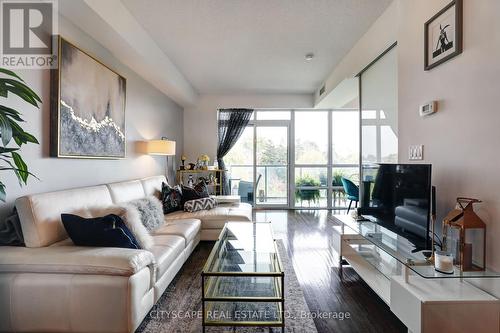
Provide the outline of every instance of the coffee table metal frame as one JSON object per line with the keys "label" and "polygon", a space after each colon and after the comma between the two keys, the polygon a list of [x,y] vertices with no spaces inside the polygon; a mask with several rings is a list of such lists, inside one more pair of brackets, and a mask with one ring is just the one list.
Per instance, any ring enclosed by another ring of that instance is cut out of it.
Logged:
{"label": "coffee table metal frame", "polygon": [[[203,332],[205,332],[206,327],[210,326],[227,327],[270,327],[268,328],[279,327],[284,333],[285,321],[285,317],[284,308],[285,304],[284,285],[284,273],[282,263],[275,239],[272,236],[275,258],[271,259],[274,267],[274,272],[247,272],[211,271],[210,267],[217,256],[224,250],[222,247],[227,235],[227,228],[229,223],[255,223],[262,224],[268,223],[272,235],[271,222],[227,222],[220,234],[201,273],[202,281],[202,322]],[[207,317],[208,308],[212,302],[259,302],[278,303],[278,307],[279,311],[278,316],[279,320],[273,321],[222,321],[208,320]],[[272,297],[264,296],[247,297],[235,296],[210,296],[206,294],[214,280],[209,277],[233,277],[237,278],[244,277],[269,277],[273,278],[276,296]],[[207,307],[207,302],[210,302]]]}

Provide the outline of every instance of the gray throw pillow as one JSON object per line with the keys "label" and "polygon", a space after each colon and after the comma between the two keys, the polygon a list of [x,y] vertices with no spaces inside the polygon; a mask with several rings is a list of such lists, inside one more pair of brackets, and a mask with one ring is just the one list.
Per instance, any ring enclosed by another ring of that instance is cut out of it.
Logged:
{"label": "gray throw pillow", "polygon": [[189,212],[194,212],[202,210],[208,210],[213,208],[217,206],[217,202],[214,198],[208,197],[207,198],[203,198],[186,201],[184,205],[184,211]]}
{"label": "gray throw pillow", "polygon": [[142,199],[132,200],[126,204],[135,207],[138,211],[140,215],[140,219],[142,223],[148,231],[152,231],[163,225],[165,223],[164,221],[163,208],[161,203],[155,196],[150,196]]}

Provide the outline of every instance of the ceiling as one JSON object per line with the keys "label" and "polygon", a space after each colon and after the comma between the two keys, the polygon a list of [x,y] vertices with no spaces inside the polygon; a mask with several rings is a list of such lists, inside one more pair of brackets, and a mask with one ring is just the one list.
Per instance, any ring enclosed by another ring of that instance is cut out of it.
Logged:
{"label": "ceiling", "polygon": [[[199,93],[312,93],[382,13],[392,0],[147,0],[121,0],[130,12]],[[312,52],[316,55],[312,61],[305,61],[305,54]]]}

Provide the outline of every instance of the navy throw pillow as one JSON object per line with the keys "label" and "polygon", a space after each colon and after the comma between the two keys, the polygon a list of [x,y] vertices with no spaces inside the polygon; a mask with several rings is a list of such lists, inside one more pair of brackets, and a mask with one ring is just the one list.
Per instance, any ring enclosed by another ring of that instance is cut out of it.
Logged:
{"label": "navy throw pillow", "polygon": [[136,239],[118,215],[110,214],[102,217],[90,218],[85,218],[71,214],[61,214],[61,218],[64,226],[69,236],[76,246],[115,247],[137,249],[141,249]]}

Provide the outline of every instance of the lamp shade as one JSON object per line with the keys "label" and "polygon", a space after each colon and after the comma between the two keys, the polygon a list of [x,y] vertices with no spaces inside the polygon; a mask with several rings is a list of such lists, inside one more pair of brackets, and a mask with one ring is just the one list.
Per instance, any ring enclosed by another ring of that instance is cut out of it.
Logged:
{"label": "lamp shade", "polygon": [[149,140],[151,141],[146,141],[144,144],[144,153],[152,155],[175,155],[176,149],[176,143],[175,141],[167,140]]}

